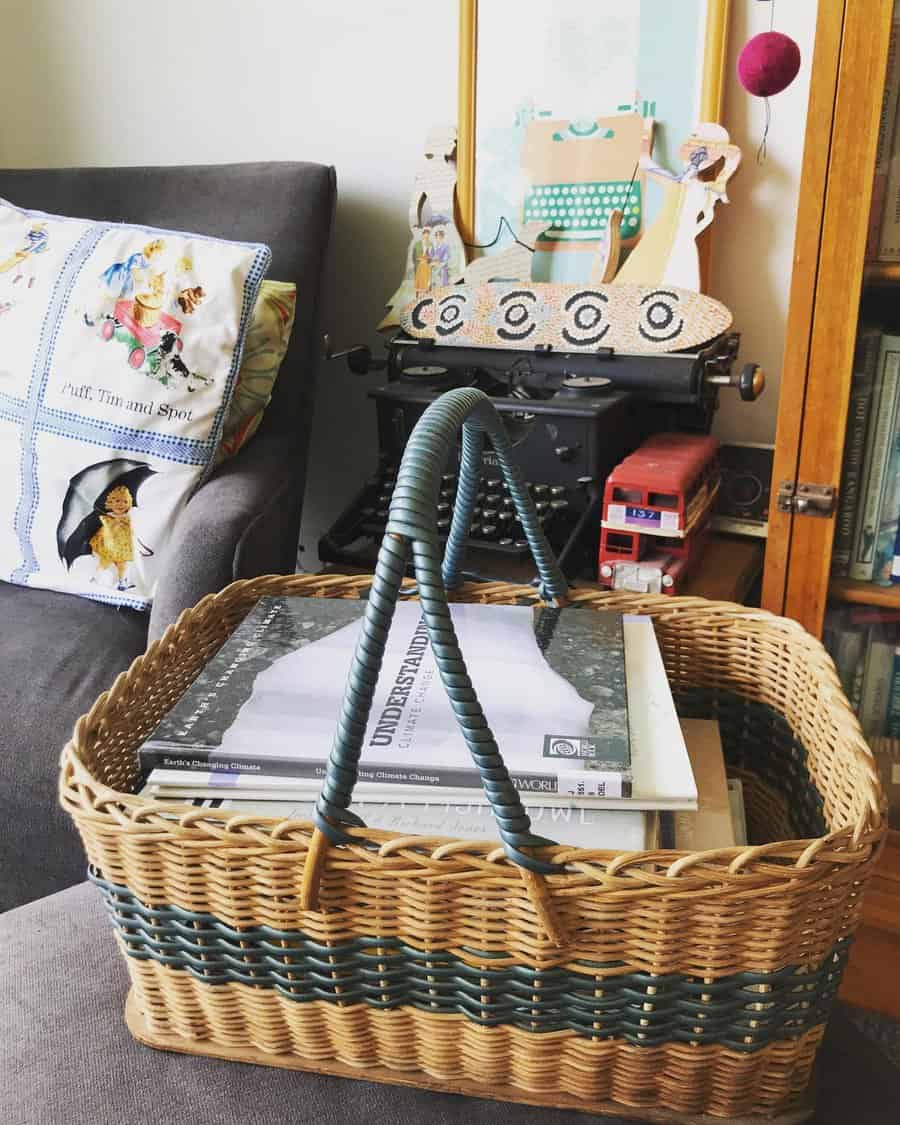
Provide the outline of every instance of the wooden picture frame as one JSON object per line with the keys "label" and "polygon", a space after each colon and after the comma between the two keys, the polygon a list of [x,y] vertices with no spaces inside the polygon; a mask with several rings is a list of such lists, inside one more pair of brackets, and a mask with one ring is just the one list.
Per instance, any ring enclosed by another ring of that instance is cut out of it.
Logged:
{"label": "wooden picture frame", "polygon": [[[457,223],[464,241],[469,244],[477,243],[478,159],[476,149],[478,114],[479,4],[483,14],[487,3],[497,4],[503,0],[459,0],[459,49],[457,179]],[[729,0],[697,0],[696,11],[704,21],[695,38],[698,46],[702,39],[702,62],[699,97],[695,101],[698,121],[718,122],[721,112],[729,6]],[[701,264],[708,255],[708,246],[701,246]],[[516,18],[509,9],[510,23]],[[685,11],[679,4],[678,11]]]}

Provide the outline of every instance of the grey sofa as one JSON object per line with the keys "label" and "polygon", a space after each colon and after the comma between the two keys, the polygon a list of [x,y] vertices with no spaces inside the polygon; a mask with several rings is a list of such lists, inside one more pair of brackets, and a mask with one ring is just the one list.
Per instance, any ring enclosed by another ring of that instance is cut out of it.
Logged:
{"label": "grey sofa", "polygon": [[297,282],[298,306],[291,344],[261,429],[237,456],[226,461],[190,500],[178,524],[150,617],[66,595],[0,583],[0,911],[82,881],[86,864],[76,832],[56,804],[56,762],[76,720],[146,646],[148,635],[157,636],[182,610],[236,578],[294,571],[318,349],[317,317],[321,279],[333,217],[336,193],[334,169],[311,163],[260,163],[235,165],[155,168],[27,170],[0,170],[0,197],[32,209],[87,218],[123,221],[266,243],[272,250],[271,278]]}

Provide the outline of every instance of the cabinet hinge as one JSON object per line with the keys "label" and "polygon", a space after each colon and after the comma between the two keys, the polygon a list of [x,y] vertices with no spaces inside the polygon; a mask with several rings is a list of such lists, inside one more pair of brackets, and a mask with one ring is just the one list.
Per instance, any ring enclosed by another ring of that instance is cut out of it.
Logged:
{"label": "cabinet hinge", "polygon": [[810,516],[829,517],[835,514],[837,491],[834,486],[785,481],[780,484],[777,493],[776,503],[778,511]]}

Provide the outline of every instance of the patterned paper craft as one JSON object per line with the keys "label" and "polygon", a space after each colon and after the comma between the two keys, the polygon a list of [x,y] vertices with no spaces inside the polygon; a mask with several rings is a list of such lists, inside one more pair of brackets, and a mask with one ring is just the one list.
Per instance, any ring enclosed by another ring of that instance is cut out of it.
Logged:
{"label": "patterned paper craft", "polygon": [[526,184],[523,211],[524,221],[548,220],[551,228],[539,241],[546,244],[594,241],[604,234],[614,208],[623,212],[621,235],[626,245],[631,245],[640,234],[642,218],[643,182],[640,161],[647,126],[642,116],[634,112],[603,117],[584,123],[553,119],[535,119],[526,126],[521,162]]}
{"label": "patterned paper craft", "polygon": [[399,310],[417,295],[460,280],[466,265],[465,247],[455,224],[456,156],[456,127],[434,127],[428,134],[422,161],[415,178],[409,205],[408,218],[411,234],[403,279],[399,287],[386,304],[387,312],[377,330],[397,328]]}
{"label": "patterned paper craft", "polygon": [[531,279],[532,258],[536,241],[549,225],[545,220],[525,223],[516,235],[516,242],[497,252],[487,254],[472,261],[466,268],[463,279],[467,286],[477,285],[485,282],[501,280],[519,280],[527,282]]}
{"label": "patterned paper craft", "polygon": [[211,470],[238,369],[245,331],[270,254],[266,247],[167,231],[30,212],[0,200],[0,473],[6,485],[0,492],[0,580],[58,590],[141,610],[153,599],[161,556],[189,494]]}
{"label": "patterned paper craft", "polygon": [[430,338],[442,345],[531,350],[539,346],[549,346],[560,351],[593,351],[605,347],[628,353],[659,354],[698,346],[723,333],[733,321],[729,310],[719,302],[696,292],[673,288],[613,285],[490,283],[475,287],[453,286],[435,291],[407,306],[400,315],[401,326],[414,338]]}
{"label": "patterned paper craft", "polygon": [[615,279],[616,284],[663,285],[699,290],[701,279],[696,239],[714,220],[717,203],[728,201],[726,191],[728,181],[740,165],[741,149],[731,143],[728,132],[716,123],[701,123],[681,147],[680,154],[686,166],[677,175],[660,166],[646,155],[643,161],[644,173],[662,187],[664,198],[662,209],[625,262]]}

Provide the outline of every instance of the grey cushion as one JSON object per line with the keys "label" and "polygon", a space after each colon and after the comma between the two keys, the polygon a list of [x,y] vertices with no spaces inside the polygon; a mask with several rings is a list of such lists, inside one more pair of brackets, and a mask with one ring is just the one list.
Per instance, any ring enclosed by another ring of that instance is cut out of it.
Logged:
{"label": "grey cushion", "polygon": [[118,609],[74,596],[0,583],[0,910],[83,880],[86,860],[70,818],[60,810],[56,799],[57,761],[76,720],[146,646],[147,616],[128,609]]}
{"label": "grey cushion", "polygon": [[[583,1125],[588,1119],[581,1114],[469,1099],[402,1088],[159,1052],[133,1042],[124,1025],[122,1012],[127,986],[126,972],[95,889],[85,883],[0,917],[0,997],[0,1075],[0,1121],[24,1125],[97,1125],[109,1122],[147,1122],[157,1125],[253,1125],[396,1125],[413,1122],[417,1125]],[[818,1125],[883,1125],[896,1121],[897,1070],[851,1026],[840,1008],[834,1015],[822,1056]]]}

